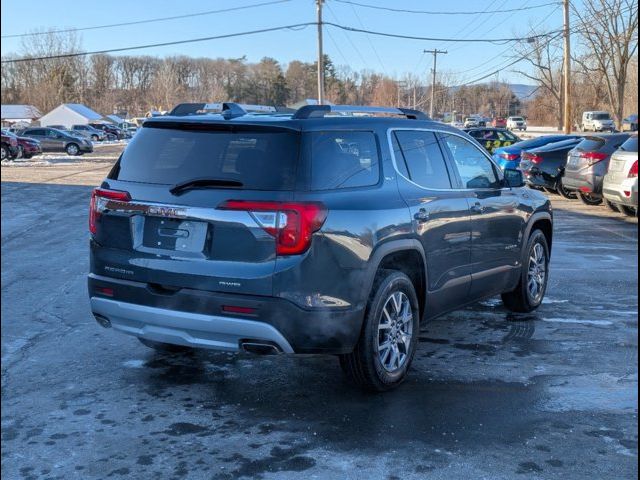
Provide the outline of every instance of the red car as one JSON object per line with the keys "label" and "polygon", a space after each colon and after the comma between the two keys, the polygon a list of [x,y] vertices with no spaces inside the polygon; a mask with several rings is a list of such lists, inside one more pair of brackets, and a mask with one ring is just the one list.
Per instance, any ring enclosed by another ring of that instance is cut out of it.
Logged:
{"label": "red car", "polygon": [[29,159],[35,155],[41,154],[42,150],[41,145],[39,141],[35,139],[26,137],[17,137],[18,147],[18,152],[17,157],[22,158]]}
{"label": "red car", "polygon": [[494,118],[491,123],[493,127],[500,128],[506,128],[506,126],[507,122],[505,118]]}
{"label": "red car", "polygon": [[18,154],[18,142],[17,137],[13,134],[3,129],[1,137],[1,160],[14,159]]}

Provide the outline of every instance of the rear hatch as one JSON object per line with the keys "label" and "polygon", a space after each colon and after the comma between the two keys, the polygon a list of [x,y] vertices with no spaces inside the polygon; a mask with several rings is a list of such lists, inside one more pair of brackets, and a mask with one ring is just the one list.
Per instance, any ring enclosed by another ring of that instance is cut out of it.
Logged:
{"label": "rear hatch", "polygon": [[569,152],[566,170],[567,173],[580,171],[588,169],[598,164],[608,166],[608,162],[611,154],[627,140],[629,136],[628,134],[610,134],[612,135],[592,136],[585,137],[574,149]]}
{"label": "rear hatch", "polygon": [[[279,213],[263,207],[270,202],[287,202],[293,200],[299,151],[299,132],[287,128],[231,122],[210,123],[196,122],[147,121],[130,143],[92,201],[90,228],[93,236],[92,273],[148,283],[161,291],[174,287],[272,296],[272,278],[276,256],[276,240],[273,233],[279,219]],[[232,201],[238,201],[249,208],[237,209]]]}
{"label": "rear hatch", "polygon": [[612,156],[610,161],[608,173],[608,181],[616,183],[619,183],[629,177],[629,173],[632,169],[635,162],[637,170],[638,152],[638,140],[637,136],[633,136],[626,141]]}

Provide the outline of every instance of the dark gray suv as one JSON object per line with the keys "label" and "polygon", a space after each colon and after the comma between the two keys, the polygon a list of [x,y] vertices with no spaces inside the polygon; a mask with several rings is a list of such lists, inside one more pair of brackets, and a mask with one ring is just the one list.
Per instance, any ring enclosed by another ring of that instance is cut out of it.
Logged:
{"label": "dark gray suv", "polygon": [[390,389],[403,381],[414,355],[421,322],[487,297],[501,294],[506,308],[523,313],[539,307],[546,289],[552,237],[552,211],[546,196],[524,187],[520,171],[506,170],[503,174],[477,142],[459,130],[427,119],[421,112],[396,108],[337,106],[304,106],[292,115],[247,114],[234,104],[222,104],[222,113],[148,118],[100,187],[93,191],[90,208],[91,270],[88,283],[92,311],[100,325],[137,336],[144,345],[163,350],[196,347],[262,353],[336,353],[345,372],[359,385],[377,391]]}

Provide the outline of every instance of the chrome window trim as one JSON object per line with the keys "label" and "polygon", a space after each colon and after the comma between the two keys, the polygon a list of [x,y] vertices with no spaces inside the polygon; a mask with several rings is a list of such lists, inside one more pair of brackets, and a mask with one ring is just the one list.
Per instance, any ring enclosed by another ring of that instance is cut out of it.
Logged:
{"label": "chrome window trim", "polygon": [[[487,152],[477,146],[463,135],[455,132],[430,128],[393,127],[387,129],[387,140],[395,173],[408,182],[423,190],[430,191],[455,192],[484,191],[510,191],[512,187],[503,187],[499,189],[489,188],[476,189],[464,188],[452,188],[446,189],[430,188],[422,186],[405,177],[398,169],[391,134],[395,131],[420,131],[431,132],[435,134],[448,134],[457,136],[468,142],[475,148],[483,154],[495,168],[496,172],[503,172],[487,153]],[[497,176],[502,181],[503,177],[498,173]],[[446,152],[442,152],[444,157]]]}

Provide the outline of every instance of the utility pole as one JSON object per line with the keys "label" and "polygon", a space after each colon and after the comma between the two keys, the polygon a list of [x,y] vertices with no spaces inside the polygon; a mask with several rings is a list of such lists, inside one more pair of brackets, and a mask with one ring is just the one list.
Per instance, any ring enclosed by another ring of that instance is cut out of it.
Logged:
{"label": "utility pole", "polygon": [[325,0],[316,0],[317,10],[317,24],[318,46],[317,76],[318,92],[318,104],[324,104],[324,68],[323,47],[322,14],[322,7]]}
{"label": "utility pole", "polygon": [[447,54],[447,51],[435,49],[436,50],[423,50],[424,53],[429,53],[433,54],[434,62],[433,60],[432,81],[431,98],[430,113],[430,117],[433,118],[434,113],[435,95],[436,79],[437,57],[438,54]]}
{"label": "utility pole", "polygon": [[564,98],[564,134],[570,134],[573,128],[571,120],[571,86],[570,77],[571,73],[570,56],[570,29],[569,4],[569,0],[563,0],[564,20],[564,80],[563,90]]}

